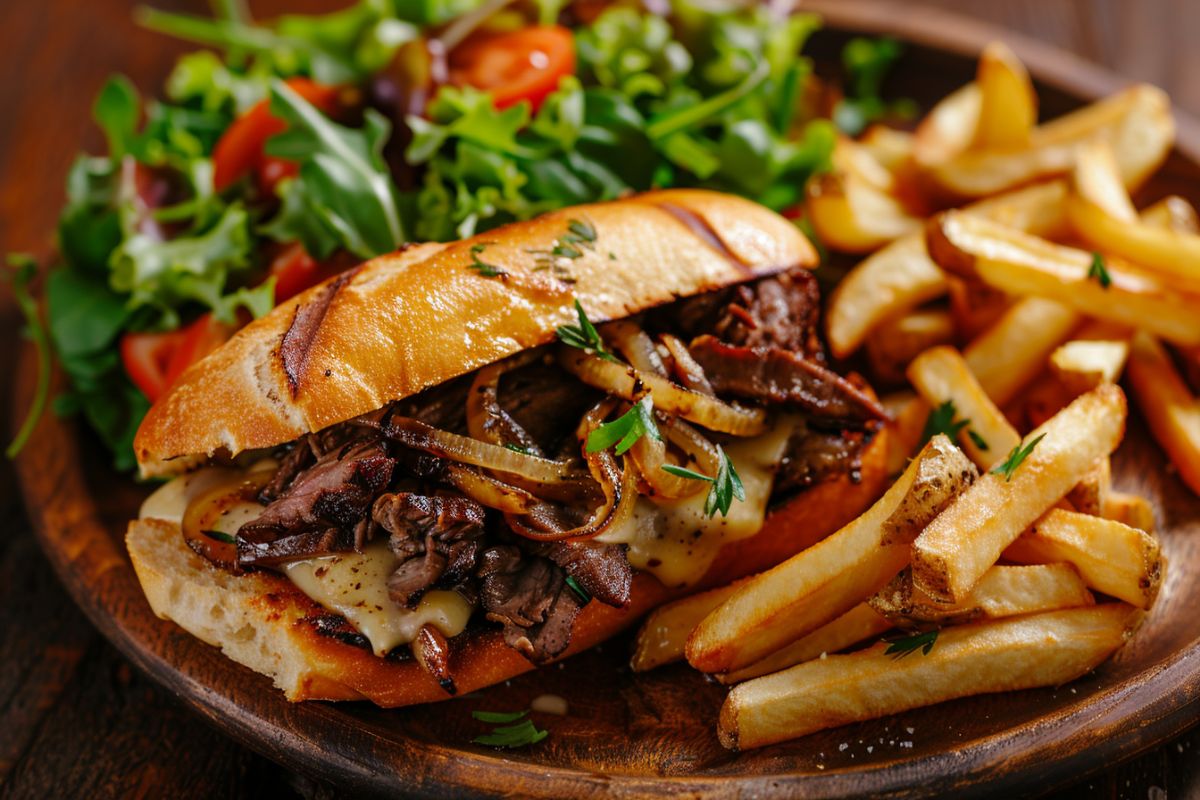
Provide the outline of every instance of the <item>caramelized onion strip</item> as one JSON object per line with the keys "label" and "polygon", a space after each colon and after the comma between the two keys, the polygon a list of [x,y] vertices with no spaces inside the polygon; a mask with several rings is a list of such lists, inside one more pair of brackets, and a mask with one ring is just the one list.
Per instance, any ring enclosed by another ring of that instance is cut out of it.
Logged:
{"label": "caramelized onion strip", "polygon": [[672,359],[673,372],[682,385],[693,391],[710,396],[715,396],[715,392],[703,369],[693,357],[685,344],[675,336],[665,333],[660,336],[660,340],[666,348]]}
{"label": "caramelized onion strip", "polygon": [[569,463],[546,459],[438,429],[409,417],[390,417],[382,426],[383,435],[405,446],[449,460],[517,476],[540,483],[555,485],[579,483],[584,476]]}
{"label": "caramelized onion strip", "polygon": [[637,472],[628,460],[622,466],[615,455],[609,450],[587,453],[585,443],[589,434],[603,422],[617,404],[612,398],[606,398],[591,409],[583,418],[577,431],[589,470],[604,493],[604,501],[583,524],[575,527],[566,527],[557,507],[547,503],[538,505],[527,516],[507,515],[508,524],[514,532],[527,538],[539,541],[581,540],[598,536],[629,517],[637,500]]}
{"label": "caramelized onion strip", "polygon": [[758,435],[767,430],[765,410],[748,408],[733,404],[678,386],[665,378],[627,365],[607,360],[580,350],[564,346],[559,348],[559,358],[561,365],[585,383],[631,402],[637,401],[648,392],[656,409],[668,414],[675,414],[711,430],[742,437]]}
{"label": "caramelized onion strip", "polygon": [[664,362],[653,341],[636,323],[625,320],[610,323],[604,326],[604,334],[633,367],[639,370],[666,377],[667,371]]}
{"label": "caramelized onion strip", "polygon": [[446,468],[445,479],[466,496],[487,507],[513,514],[527,514],[540,502],[535,496],[519,487],[507,484],[471,468],[458,464],[451,464]]}
{"label": "caramelized onion strip", "polygon": [[667,442],[679,448],[689,459],[682,465],[691,468],[690,463],[694,462],[700,473],[710,476],[716,476],[719,463],[719,457],[715,446],[696,430],[678,418],[670,418],[664,422],[660,420],[660,427],[664,435],[664,442],[645,435],[635,443],[630,451],[642,479],[651,488],[650,497],[654,499],[674,499],[688,497],[708,488],[708,484],[702,481],[672,474],[662,468],[667,465],[677,465],[675,461],[668,460]]}

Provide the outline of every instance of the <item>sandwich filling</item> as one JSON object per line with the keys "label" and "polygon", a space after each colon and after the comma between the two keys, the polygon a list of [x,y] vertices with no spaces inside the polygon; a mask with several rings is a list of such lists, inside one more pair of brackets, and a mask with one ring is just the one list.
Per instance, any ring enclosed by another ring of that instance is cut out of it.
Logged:
{"label": "sandwich filling", "polygon": [[810,272],[799,270],[686,299],[595,329],[580,310],[580,324],[559,329],[560,342],[520,354],[266,453],[248,468],[212,467],[168,483],[148,500],[141,515],[178,519],[188,545],[223,570],[275,570],[356,632],[380,656],[407,650],[452,693],[448,641],[472,626],[500,626],[506,642],[537,664],[552,659],[568,648],[576,615],[590,601],[621,607],[629,603],[633,569],[648,571],[669,587],[699,582],[724,544],[756,534],[770,507],[817,483],[857,473],[860,455],[885,415],[871,393],[855,377],[844,378],[829,370],[817,332],[818,290]]}

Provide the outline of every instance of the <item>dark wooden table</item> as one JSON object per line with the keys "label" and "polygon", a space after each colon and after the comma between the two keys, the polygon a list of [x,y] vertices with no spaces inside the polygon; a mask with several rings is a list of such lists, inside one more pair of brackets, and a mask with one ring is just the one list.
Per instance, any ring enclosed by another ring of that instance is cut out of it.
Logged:
{"label": "dark wooden table", "polygon": [[[0,797],[336,797],[336,790],[286,771],[214,732],[173,698],[141,676],[95,632],[60,587],[33,540],[8,464],[0,466],[0,673]],[[182,47],[132,27],[127,0],[1,0],[0,5],[0,106],[6,123],[0,127],[0,250],[49,253],[66,170],[79,145],[98,150],[101,138],[88,122],[91,99],[109,72],[120,70],[131,76],[144,91],[155,91]],[[1200,66],[1200,2],[1183,0],[923,0],[927,3],[993,22],[1060,46],[1129,76],[1155,82],[1169,90],[1180,107],[1200,117],[1200,83],[1193,79]],[[1063,798],[1200,798],[1200,732],[1198,728],[1151,753],[1109,769],[1056,796]],[[9,345],[0,349],[0,375],[12,375],[17,326],[10,297],[0,295],[0,329]],[[283,8],[329,7],[323,0],[259,0],[251,6],[264,14]],[[158,6],[201,12],[205,0],[155,0]],[[8,380],[0,377],[0,419],[10,419]],[[897,13],[919,14],[912,4],[897,2]]]}

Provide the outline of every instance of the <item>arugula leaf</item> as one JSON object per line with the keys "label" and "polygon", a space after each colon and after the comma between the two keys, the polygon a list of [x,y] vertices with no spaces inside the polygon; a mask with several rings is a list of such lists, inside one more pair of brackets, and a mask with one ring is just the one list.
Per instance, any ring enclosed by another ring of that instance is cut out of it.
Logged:
{"label": "arugula leaf", "polygon": [[683,78],[692,67],[692,57],[686,48],[674,39],[670,25],[666,19],[658,15],[638,13],[635,9],[617,7],[606,11],[589,26],[581,28],[576,34],[576,50],[580,74],[597,85],[613,89],[634,100],[642,96],[662,97],[669,87]]}
{"label": "arugula leaf", "polygon": [[1112,282],[1111,276],[1107,269],[1105,260],[1102,254],[1093,251],[1092,257],[1087,276],[1090,279],[1096,280],[1102,288],[1108,289]]}
{"label": "arugula leaf", "polygon": [[662,437],[653,418],[653,408],[651,398],[647,396],[632,406],[630,410],[615,420],[601,425],[589,433],[585,446],[587,453],[595,453],[616,445],[615,450],[616,455],[624,455],[643,435],[662,442]]}
{"label": "arugula leaf", "polygon": [[883,101],[881,94],[884,77],[903,52],[903,46],[896,40],[886,37],[875,39],[857,37],[847,43],[842,53],[843,66],[847,75],[846,97],[839,102],[833,111],[833,120],[844,133],[855,137],[871,123],[887,116],[909,118],[916,113],[915,104],[907,98],[890,103]]}
{"label": "arugula leaf", "polygon": [[400,217],[393,184],[382,155],[382,147],[390,132],[390,124],[373,109],[365,112],[363,130],[350,129],[333,122],[281,81],[275,79],[271,86],[271,111],[291,125],[288,130],[268,140],[266,152],[300,162],[298,181],[304,182],[308,208],[341,242],[346,249],[365,259],[397,249],[406,238]]}
{"label": "arugula leaf", "polygon": [[67,263],[96,274],[107,274],[109,257],[122,240],[120,220],[114,206],[116,170],[110,159],[79,156],[68,173],[67,188],[68,202],[60,217],[57,237],[59,249]]}
{"label": "arugula leaf", "polygon": [[989,471],[994,474],[1003,475],[1006,481],[1010,481],[1018,468],[1031,453],[1037,445],[1047,435],[1043,433],[1024,444],[1019,444],[1012,449],[1004,461]]}
{"label": "arugula leaf", "polygon": [[44,411],[48,400],[52,367],[50,345],[46,327],[42,320],[37,304],[28,287],[36,274],[37,265],[33,258],[26,254],[9,254],[7,258],[6,278],[10,284],[13,296],[25,321],[25,335],[33,342],[36,352],[38,370],[33,396],[23,422],[4,453],[10,459],[15,458],[27,443]]}
{"label": "arugula leaf", "polygon": [[909,636],[890,639],[886,639],[888,646],[885,650],[885,655],[892,655],[894,660],[898,660],[907,656],[919,649],[923,655],[928,655],[933,648],[938,638],[939,630],[932,630],[927,632],[915,634]]}
{"label": "arugula leaf", "polygon": [[579,323],[579,326],[567,325],[558,326],[557,331],[558,338],[563,343],[613,362],[620,361],[606,349],[602,338],[595,327],[588,318],[580,302],[576,299],[574,303]]}
{"label": "arugula leaf", "polygon": [[720,461],[716,477],[710,477],[686,468],[673,465],[665,465],[661,468],[670,474],[687,479],[706,481],[712,484],[705,501],[704,512],[711,519],[718,511],[726,517],[735,497],[740,501],[745,501],[744,486],[732,462],[719,444],[717,448]]}
{"label": "arugula leaf", "polygon": [[957,413],[956,406],[952,400],[947,400],[929,412],[918,449],[925,446],[935,435],[942,433],[955,442],[962,429],[969,425],[969,420],[955,420]]}

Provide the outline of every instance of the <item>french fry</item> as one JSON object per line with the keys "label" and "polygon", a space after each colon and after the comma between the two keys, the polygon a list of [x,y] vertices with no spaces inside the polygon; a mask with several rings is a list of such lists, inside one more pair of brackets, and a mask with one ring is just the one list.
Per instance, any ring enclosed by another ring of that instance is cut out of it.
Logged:
{"label": "french fry", "polygon": [[912,158],[915,138],[913,134],[883,125],[875,124],[868,128],[859,141],[860,146],[867,150],[877,162],[894,175]]}
{"label": "french fry", "polygon": [[923,530],[912,545],[913,582],[926,593],[942,602],[959,602],[965,599],[981,577],[997,560],[1007,547],[1028,527],[1084,477],[1098,459],[1111,453],[1123,436],[1127,404],[1119,387],[1104,385],[1084,395],[1026,437],[1026,443],[1039,442],[1007,477],[993,472],[986,473]]}
{"label": "french fry", "polygon": [[[886,320],[898,317],[947,292],[946,275],[930,260],[922,232],[917,232],[893,241],[858,264],[838,285],[831,297],[826,319],[827,337],[833,356],[844,359],[860,347],[870,331]],[[1053,236],[1065,229],[1066,221],[1062,208],[1067,189],[1065,181],[1053,181],[984,200],[967,207],[970,213],[982,215],[1036,235]]]}
{"label": "french fry", "polygon": [[1200,220],[1195,209],[1186,199],[1176,195],[1169,195],[1143,210],[1140,215],[1141,220],[1146,224],[1182,233],[1200,234]]}
{"label": "french fry", "polygon": [[808,182],[806,189],[806,204],[807,216],[820,241],[834,251],[850,253],[869,253],[892,241],[921,228],[922,220],[910,214],[899,200],[856,174],[833,172],[816,176]]}
{"label": "french fry", "polygon": [[1076,395],[1081,394],[1103,383],[1114,383],[1118,381],[1127,360],[1130,348],[1129,340],[1125,339],[1101,340],[1077,339],[1064,343],[1052,353],[1050,360],[1051,367],[1066,389]]}
{"label": "french fry", "polygon": [[914,134],[913,157],[915,163],[926,169],[949,162],[968,149],[974,140],[978,126],[982,103],[982,93],[977,83],[969,83],[941,99],[919,123]]}
{"label": "french fry", "polygon": [[1111,519],[1150,534],[1155,533],[1156,525],[1153,508],[1147,499],[1139,495],[1130,493],[1110,491],[1105,499],[1101,515],[1107,519]]}
{"label": "french fry", "polygon": [[1073,564],[1089,587],[1143,609],[1149,609],[1158,595],[1166,570],[1166,564],[1158,542],[1146,532],[1113,520],[1054,508],[1046,514],[1031,528],[1004,551],[1004,559],[1023,564],[1065,562]]}
{"label": "french fry", "polygon": [[685,646],[688,637],[702,619],[727,600],[748,578],[744,578],[730,584],[695,594],[659,607],[648,615],[638,632],[630,665],[634,672],[643,672],[683,659]]}
{"label": "french fry", "polygon": [[967,598],[962,603],[942,604],[930,599],[912,584],[910,571],[904,571],[867,602],[879,614],[897,624],[906,625],[930,623],[954,624],[1076,607],[1094,604],[1094,599],[1076,569],[1069,563],[1022,566],[994,566],[986,572]]}
{"label": "french fry", "polygon": [[1042,371],[1046,360],[1055,347],[1065,340],[1078,325],[1082,318],[1078,312],[1056,301],[1035,297],[1027,297],[1018,301],[990,328],[965,348],[964,357],[973,374],[992,400],[999,406],[1005,406]]}
{"label": "french fry", "polygon": [[1113,257],[1106,259],[1106,282],[1096,275],[1092,253],[1055,244],[971,214],[951,210],[935,217],[927,228],[927,244],[934,261],[948,271],[981,280],[998,289],[1021,295],[1037,295],[1054,299],[1093,316],[1133,327],[1142,327],[1165,338],[1184,344],[1200,344],[1200,314],[1196,314],[1200,293],[1190,293]]}
{"label": "french fry", "polygon": [[918,354],[931,347],[951,342],[954,338],[954,323],[948,312],[937,310],[917,310],[882,325],[868,336],[866,348],[873,375],[879,383],[884,385],[901,383],[904,379],[905,368]]}
{"label": "french fry", "polygon": [[1073,167],[1077,148],[1088,141],[1102,140],[1110,143],[1126,187],[1137,187],[1162,164],[1174,142],[1174,125],[1167,96],[1159,89],[1145,84],[1132,87],[1037,128],[1031,133],[1028,147],[1014,151],[966,151],[929,168],[926,175],[931,184],[941,191],[964,198],[989,196],[1034,181],[1065,174]]}
{"label": "french fry", "polygon": [[686,653],[689,663],[705,673],[724,673],[744,668],[842,615],[877,591],[907,563],[912,538],[974,478],[975,470],[968,458],[944,436],[935,436],[880,500],[854,521],[831,536],[745,583],[721,606],[704,619],[688,639]]}
{"label": "french fry", "polygon": [[861,603],[825,625],[759,661],[739,670],[714,676],[723,684],[730,685],[779,671],[803,662],[836,652],[881,634],[893,627],[893,623],[886,619],[865,603]]}
{"label": "french fry", "polygon": [[997,322],[1007,309],[1011,307],[1013,300],[1007,293],[994,289],[979,281],[967,280],[955,275],[947,275],[947,281],[950,311],[957,337],[968,341],[974,339]]}
{"label": "french fry", "polygon": [[910,364],[907,373],[910,381],[922,398],[933,408],[949,401],[954,404],[957,419],[969,421],[959,434],[959,444],[967,455],[982,469],[989,468],[1021,443],[1021,437],[991,400],[973,375],[966,361],[953,347],[939,346],[925,351]]}
{"label": "french fry", "polygon": [[1029,74],[1014,53],[1001,42],[993,42],[986,46],[980,57],[976,78],[981,94],[979,117],[971,147],[977,150],[1014,150],[1028,146],[1031,132],[1037,121],[1037,99]]}
{"label": "french fry", "polygon": [[1081,513],[1097,516],[1102,516],[1111,488],[1111,461],[1109,457],[1101,458],[1078,484],[1068,493],[1065,499],[1070,503],[1073,508]]}
{"label": "french fry", "polygon": [[[1078,199],[1093,205],[1105,215],[1122,223],[1138,223],[1139,217],[1123,181],[1111,147],[1105,140],[1095,140],[1084,143],[1077,151],[1075,164],[1070,177],[1071,192],[1067,199]],[[1081,233],[1076,225],[1075,234]]]}
{"label": "french fry", "polygon": [[782,672],[745,682],[732,689],[721,710],[718,732],[721,743],[730,750],[746,750],[852,722],[866,720],[976,694],[1060,685],[1089,672],[1121,646],[1140,621],[1141,612],[1119,602],[952,627],[941,631],[928,654],[914,653],[898,659],[888,654],[885,642],[858,652],[805,662]]}
{"label": "french fry", "polygon": [[1200,402],[1191,392],[1162,345],[1146,332],[1140,332],[1133,337],[1131,354],[1126,370],[1135,399],[1154,436],[1177,469],[1181,478],[1195,493],[1200,494]]}

